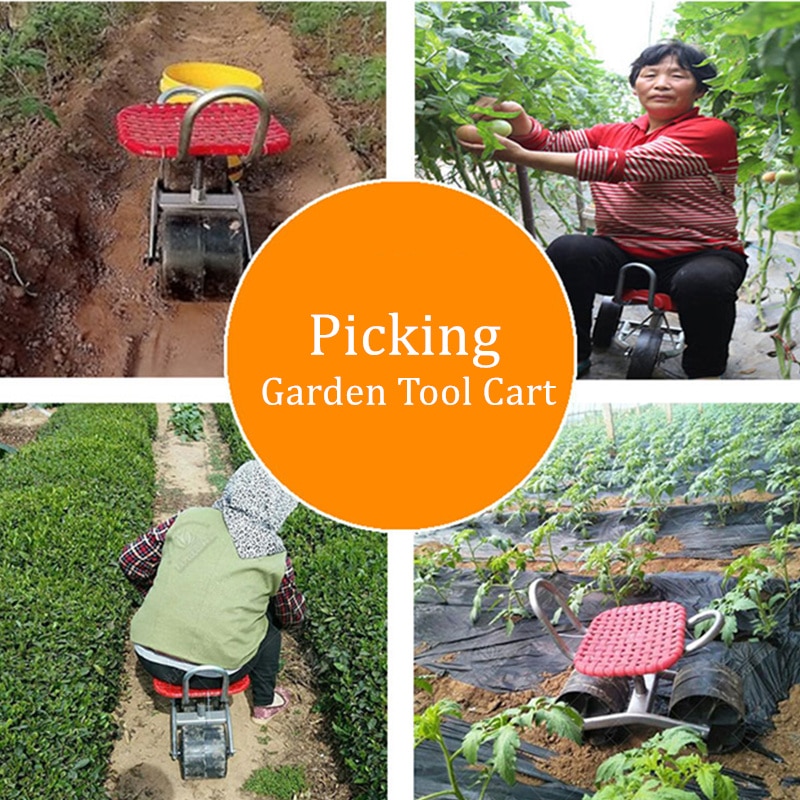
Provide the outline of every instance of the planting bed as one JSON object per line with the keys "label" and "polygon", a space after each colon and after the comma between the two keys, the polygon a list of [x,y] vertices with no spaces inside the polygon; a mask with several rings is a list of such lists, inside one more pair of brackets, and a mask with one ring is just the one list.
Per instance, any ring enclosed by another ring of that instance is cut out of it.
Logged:
{"label": "planting bed", "polygon": [[[792,689],[800,680],[800,607],[796,592],[800,561],[796,552],[800,434],[800,409],[793,405],[701,406],[648,407],[615,414],[614,438],[597,418],[566,426],[548,458],[513,500],[462,527],[417,535],[416,675],[428,677],[430,691],[420,688],[415,701],[418,713],[444,697],[459,701],[465,721],[447,719],[446,728],[451,751],[458,748],[470,725],[540,696],[557,696],[568,676],[568,662],[530,611],[526,589],[535,576],[548,575],[565,593],[588,582],[578,614],[585,623],[616,602],[625,603],[670,599],[682,603],[690,614],[716,604],[728,616],[724,637],[692,657],[692,664],[713,659],[730,665],[744,680],[746,707],[743,745],[729,754],[710,756],[729,769],[742,797],[797,797],[800,755],[794,727],[800,694]],[[626,742],[613,746],[577,745],[533,727],[523,734],[525,752],[518,757],[518,783],[511,787],[494,775],[487,797],[580,798],[593,792],[596,768],[611,754],[640,744],[653,732],[638,728]],[[418,797],[449,787],[440,748],[427,741],[417,747],[416,790]],[[477,777],[459,758],[465,787]],[[669,685],[656,709],[665,712]],[[490,749],[478,761],[491,759]]]}

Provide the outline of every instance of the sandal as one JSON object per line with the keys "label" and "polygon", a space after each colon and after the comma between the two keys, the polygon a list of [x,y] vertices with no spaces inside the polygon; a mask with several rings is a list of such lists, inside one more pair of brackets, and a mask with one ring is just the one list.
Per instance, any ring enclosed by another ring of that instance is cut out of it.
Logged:
{"label": "sandal", "polygon": [[284,710],[289,704],[290,695],[286,689],[275,689],[273,704],[266,706],[253,706],[252,716],[251,719],[258,724],[264,724],[270,719],[278,713]]}

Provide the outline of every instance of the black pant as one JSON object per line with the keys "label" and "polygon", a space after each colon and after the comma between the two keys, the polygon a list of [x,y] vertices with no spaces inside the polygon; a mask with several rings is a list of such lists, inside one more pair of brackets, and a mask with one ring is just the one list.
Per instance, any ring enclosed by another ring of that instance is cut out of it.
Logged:
{"label": "black pant", "polygon": [[[281,633],[277,625],[273,622],[271,613],[267,615],[270,623],[268,630],[255,655],[244,665],[229,677],[230,683],[234,683],[249,673],[253,694],[253,705],[258,706],[265,706],[273,703],[275,686],[279,667],[281,644]],[[154,677],[172,684],[182,685],[185,671],[178,668],[156,663],[137,655],[140,662],[145,670]],[[220,688],[223,679],[195,676],[191,681],[191,688]]]}
{"label": "black pant", "polygon": [[[704,251],[687,255],[660,259],[638,258],[625,252],[608,238],[573,233],[556,238],[546,250],[562,281],[572,307],[576,330],[579,362],[589,358],[591,350],[592,309],[596,292],[611,295],[615,291],[619,270],[626,262],[639,261],[653,268],[657,276],[657,290],[671,295],[678,312],[686,343],[683,355],[683,369],[690,378],[718,376],[724,372],[727,364],[729,343],[733,332],[737,291],[743,280],[747,269],[747,257],[726,249]],[[626,288],[647,288],[647,278],[643,271],[631,270],[626,277]]]}

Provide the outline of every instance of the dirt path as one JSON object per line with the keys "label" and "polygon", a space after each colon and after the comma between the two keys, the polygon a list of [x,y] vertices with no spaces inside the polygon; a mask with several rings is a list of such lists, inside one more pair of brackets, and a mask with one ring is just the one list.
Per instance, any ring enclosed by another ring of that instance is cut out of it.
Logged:
{"label": "dirt path", "polygon": [[[108,793],[113,800],[232,800],[257,797],[240,788],[253,771],[266,766],[296,765],[304,767],[309,797],[349,800],[351,794],[348,787],[337,779],[332,755],[322,735],[324,725],[321,716],[311,710],[316,701],[311,671],[304,661],[293,638],[285,633],[283,640],[282,667],[277,684],[288,688],[292,699],[290,706],[262,727],[250,722],[250,692],[233,697],[232,716],[236,753],[229,761],[225,779],[181,781],[179,765],[169,757],[169,701],[154,694],[149,676],[139,667],[130,647],[126,659],[126,687],[116,714],[121,732],[111,760]],[[201,442],[183,443],[167,427],[169,407],[159,405],[159,429],[154,446],[159,491],[154,510],[154,519],[160,520],[183,508],[213,502],[230,469],[224,459],[224,450],[211,409],[205,406],[205,437]]]}
{"label": "dirt path", "polygon": [[99,73],[74,85],[55,109],[62,126],[49,132],[46,146],[21,172],[0,182],[0,244],[15,254],[19,275],[30,284],[28,295],[13,277],[4,257],[0,266],[0,315],[16,322],[0,334],[0,375],[49,376],[221,376],[223,368],[223,339],[227,302],[179,303],[162,299],[156,290],[154,269],[144,266],[150,187],[157,173],[157,160],[129,156],[116,141],[114,117],[126,105],[155,100],[162,70],[171,63],[202,60],[232,63],[260,74],[274,114],[291,133],[293,146],[283,154],[262,159],[248,171],[243,184],[254,247],[293,212],[323,194],[361,180],[364,167],[350,149],[323,100],[314,93],[294,59],[292,40],[285,30],[270,24],[254,3],[152,3],[135,23],[115,33]]}

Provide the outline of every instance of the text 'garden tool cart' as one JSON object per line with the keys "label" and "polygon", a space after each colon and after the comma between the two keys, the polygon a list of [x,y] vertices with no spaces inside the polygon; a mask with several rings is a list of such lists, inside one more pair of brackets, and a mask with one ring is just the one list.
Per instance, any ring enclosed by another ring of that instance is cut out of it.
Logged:
{"label": "text 'garden tool cart'", "polygon": [[[574,668],[558,698],[577,710],[584,719],[584,730],[590,740],[611,741],[619,739],[628,726],[640,725],[659,728],[682,726],[689,727],[705,739],[710,752],[724,752],[741,744],[744,727],[743,685],[738,674],[722,664],[711,662],[689,663],[677,671],[673,669],[682,658],[700,650],[718,635],[724,622],[722,614],[715,609],[704,610],[687,620],[685,607],[675,602],[656,602],[614,607],[600,613],[586,628],[570,608],[566,599],[551,582],[539,578],[529,586],[529,600],[535,613]],[[657,714],[653,704],[661,681],[673,681],[668,714]],[[558,607],[574,629],[572,633],[559,633],[551,620]],[[702,621],[710,621],[710,627],[700,638],[686,642],[687,632]],[[577,647],[569,647],[564,639],[571,636],[578,640]]]}
{"label": "text 'garden tool cart'", "polygon": [[[164,91],[157,102],[130,106],[120,111],[116,119],[118,141],[133,155],[160,159],[160,169],[151,194],[147,264],[158,266],[158,281],[162,295],[182,300],[228,298],[232,296],[243,271],[253,254],[243,195],[236,182],[242,168],[260,156],[280,153],[290,146],[290,134],[271,114],[266,97],[262,92],[248,85],[223,85],[208,89],[187,85],[178,85]],[[228,177],[220,190],[208,186],[206,161],[210,158],[225,158],[228,164]],[[192,170],[189,186],[176,187],[171,180],[170,162],[180,162],[191,158]],[[236,68],[200,63],[191,66],[230,70]]]}

